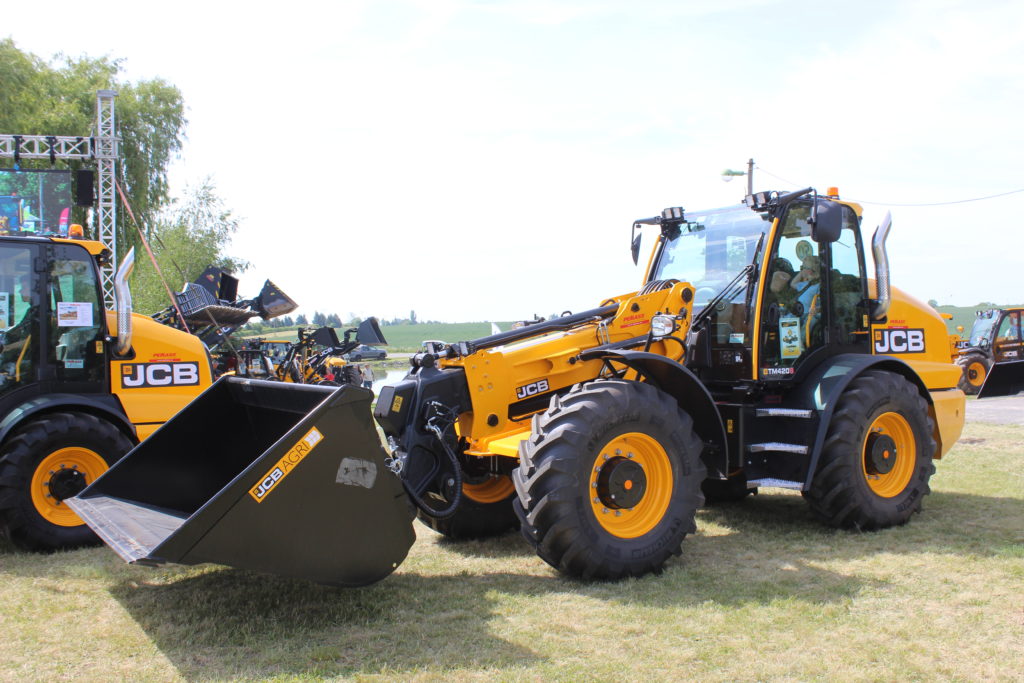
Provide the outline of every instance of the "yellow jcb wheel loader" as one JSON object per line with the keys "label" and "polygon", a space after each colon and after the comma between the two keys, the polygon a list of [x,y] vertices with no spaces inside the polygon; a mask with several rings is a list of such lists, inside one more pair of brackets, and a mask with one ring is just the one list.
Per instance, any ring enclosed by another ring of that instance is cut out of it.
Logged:
{"label": "yellow jcb wheel loader", "polygon": [[1012,395],[1024,390],[1024,340],[1021,328],[1021,318],[1024,314],[1024,309],[1018,308],[979,310],[969,336],[958,345],[956,362],[963,369],[959,387],[969,395],[977,395],[982,398]]}
{"label": "yellow jcb wheel loader", "polygon": [[131,252],[116,276],[117,311],[104,311],[98,266],[109,258],[109,251],[99,242],[66,238],[9,235],[0,237],[0,531],[22,548],[45,551],[77,547],[98,539],[68,506],[66,500],[83,490],[132,448],[213,383],[207,350],[199,339],[132,312],[127,280],[134,260]]}
{"label": "yellow jcb wheel loader", "polygon": [[[633,256],[637,259],[643,225],[659,230],[641,290],[603,300],[597,307],[470,341],[431,344],[412,358],[406,379],[381,391],[373,414],[387,439],[382,448],[369,415],[371,393],[358,387],[319,387],[223,378],[70,504],[127,561],[143,564],[215,562],[345,586],[381,580],[402,562],[413,540],[413,514],[453,539],[497,534],[518,525],[539,556],[566,575],[610,580],[660,571],[695,527],[695,511],[708,499],[739,498],[761,487],[801,490],[814,513],[830,526],[868,530],[903,524],[921,508],[934,464],[958,439],[964,420],[964,393],[956,387],[961,372],[951,361],[945,324],[931,308],[891,286],[884,246],[889,217],[874,237],[875,279],[866,271],[860,207],[808,189],[787,194],[757,193],[738,206],[690,213],[676,207],[634,223]],[[203,427],[211,414],[233,426],[219,431]]]}

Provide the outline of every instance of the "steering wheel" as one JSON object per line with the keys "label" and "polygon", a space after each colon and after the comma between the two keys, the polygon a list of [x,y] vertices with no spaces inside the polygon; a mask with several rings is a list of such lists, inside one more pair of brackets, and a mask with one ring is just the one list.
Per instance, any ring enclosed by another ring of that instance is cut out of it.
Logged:
{"label": "steering wheel", "polygon": [[700,303],[706,304],[715,296],[716,292],[713,288],[705,286],[696,288],[693,300],[695,304]]}

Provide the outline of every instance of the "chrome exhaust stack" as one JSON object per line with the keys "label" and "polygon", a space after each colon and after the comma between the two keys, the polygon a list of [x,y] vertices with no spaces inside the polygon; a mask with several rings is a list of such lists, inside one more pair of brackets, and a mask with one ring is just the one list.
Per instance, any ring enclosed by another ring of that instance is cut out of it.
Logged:
{"label": "chrome exhaust stack", "polygon": [[872,313],[875,320],[879,320],[885,317],[891,304],[891,295],[890,272],[885,243],[891,228],[891,214],[887,212],[882,222],[876,230],[872,239],[872,251],[876,270],[877,302]]}
{"label": "chrome exhaust stack", "polygon": [[116,303],[117,323],[117,342],[115,351],[118,356],[125,356],[131,348],[132,334],[132,299],[128,280],[134,268],[134,247],[132,247],[126,255],[116,273],[114,280],[114,287]]}

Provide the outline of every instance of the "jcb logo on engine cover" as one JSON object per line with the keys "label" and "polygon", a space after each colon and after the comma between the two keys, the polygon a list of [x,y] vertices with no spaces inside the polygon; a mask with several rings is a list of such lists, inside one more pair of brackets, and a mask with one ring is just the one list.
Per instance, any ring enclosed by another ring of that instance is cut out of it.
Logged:
{"label": "jcb logo on engine cover", "polygon": [[126,363],[122,365],[121,376],[121,387],[125,389],[148,387],[177,386],[194,386],[200,384],[200,376],[198,363],[192,362],[155,362],[153,363]]}
{"label": "jcb logo on engine cover", "polygon": [[874,331],[874,353],[883,354],[923,353],[925,349],[925,335],[923,329],[886,328]]}
{"label": "jcb logo on engine cover", "polygon": [[516,394],[519,399],[523,399],[528,397],[537,395],[545,392],[549,390],[549,384],[548,380],[544,379],[516,388]]}

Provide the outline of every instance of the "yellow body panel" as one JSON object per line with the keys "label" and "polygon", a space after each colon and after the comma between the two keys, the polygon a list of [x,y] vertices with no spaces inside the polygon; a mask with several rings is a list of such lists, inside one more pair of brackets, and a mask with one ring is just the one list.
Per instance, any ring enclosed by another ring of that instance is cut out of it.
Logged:
{"label": "yellow body panel", "polygon": [[[161,324],[144,315],[133,314],[132,348],[135,357],[124,360],[112,359],[110,366],[111,392],[118,397],[130,421],[135,427],[140,441],[173,416],[212,383],[210,364],[203,344],[197,337]],[[116,330],[116,314],[108,310],[107,315],[108,329]]]}
{"label": "yellow body panel", "polygon": [[925,303],[898,289],[893,287],[891,303],[885,323],[871,325],[873,353],[891,355],[904,361],[915,370],[929,390],[956,388],[962,372],[959,366],[951,363],[948,332],[945,323],[937,312]]}
{"label": "yellow body panel", "polygon": [[[442,366],[463,366],[475,411],[464,413],[458,423],[459,433],[470,441],[467,453],[478,456],[497,455],[516,457],[519,440],[529,435],[530,421],[510,419],[509,412],[534,395],[542,395],[599,376],[603,364],[599,361],[576,361],[581,352],[609,342],[616,342],[647,334],[652,316],[660,312],[685,313],[684,325],[673,335],[681,341],[686,337],[692,304],[683,301],[683,292],[689,292],[688,298],[692,297],[693,288],[687,283],[678,283],[671,288],[644,295],[634,293],[614,298],[620,304],[620,313],[602,324],[592,323],[567,332],[555,332],[502,346],[484,350],[464,359],[441,361]],[[680,360],[682,343],[658,341],[652,345],[651,351]],[[534,412],[536,408],[524,409],[523,414]]]}
{"label": "yellow body panel", "polygon": [[965,421],[965,393],[957,388],[930,392],[932,403],[930,414],[936,426],[934,437],[937,443],[935,459],[940,458],[948,452],[960,437]]}

